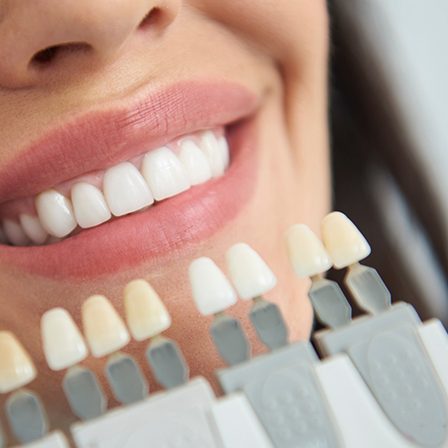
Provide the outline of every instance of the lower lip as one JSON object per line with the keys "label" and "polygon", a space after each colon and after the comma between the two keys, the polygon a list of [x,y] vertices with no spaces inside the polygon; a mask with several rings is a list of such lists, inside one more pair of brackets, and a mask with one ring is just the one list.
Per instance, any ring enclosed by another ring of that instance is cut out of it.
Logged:
{"label": "lower lip", "polygon": [[231,150],[231,165],[223,177],[193,188],[184,193],[153,206],[145,211],[124,217],[82,232],[61,242],[46,246],[32,247],[17,247],[3,246],[0,258],[0,264],[13,265],[30,273],[40,275],[54,279],[83,279],[94,278],[119,272],[149,261],[160,261],[166,257],[172,259],[191,248],[194,244],[211,236],[231,220],[235,218],[250,198],[256,182],[256,149],[255,135],[256,119],[252,118],[231,128],[228,137]]}

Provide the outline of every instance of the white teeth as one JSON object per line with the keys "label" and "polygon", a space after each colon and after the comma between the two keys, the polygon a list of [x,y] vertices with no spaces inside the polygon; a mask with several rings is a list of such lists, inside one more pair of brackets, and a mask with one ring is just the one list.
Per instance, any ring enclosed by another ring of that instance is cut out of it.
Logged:
{"label": "white teeth", "polygon": [[171,323],[171,318],[159,296],[149,283],[141,279],[137,279],[129,283],[126,287],[124,293],[124,301],[127,323],[132,335],[135,340],[141,341],[155,336],[161,333],[170,327]]}
{"label": "white teeth", "polygon": [[190,188],[190,184],[188,180],[186,172],[180,161],[170,148],[166,147],[161,147],[146,154],[142,163],[142,173],[145,179],[148,184],[153,195],[156,200],[162,200],[176,195]]}
{"label": "white teeth", "polygon": [[54,190],[49,190],[42,193],[36,197],[35,204],[39,219],[44,229],[51,235],[61,238],[69,234],[73,230],[74,230],[77,224],[75,220],[71,202],[65,196]]}
{"label": "white teeth", "polygon": [[31,241],[35,244],[42,244],[48,239],[48,234],[42,226],[39,220],[36,216],[32,216],[27,214],[21,214],[19,218],[22,228],[24,232]]}
{"label": "white teeth", "polygon": [[225,169],[227,169],[229,165],[230,160],[230,156],[229,147],[227,140],[224,136],[220,136],[218,139],[218,143],[221,157],[224,168]]}
{"label": "white teeth", "polygon": [[286,234],[286,238],[289,257],[294,270],[297,276],[302,277],[310,277],[328,271],[332,266],[332,262],[322,243],[317,236],[313,233],[309,227],[303,224],[299,224],[291,227]]}
{"label": "white teeth", "polygon": [[241,299],[249,300],[264,294],[275,287],[277,281],[275,276],[271,270],[257,252],[247,244],[243,243],[239,243],[234,245],[227,251],[226,255],[227,265],[231,279]]}
{"label": "white teeth", "polygon": [[346,267],[352,264],[356,263],[365,258],[370,254],[371,250],[370,246],[365,238],[349,218],[341,212],[334,212],[327,215],[322,222],[322,233],[325,246],[330,255],[335,267],[339,269]]}
{"label": "white teeth", "polygon": [[91,352],[94,357],[101,357],[117,351],[129,343],[130,337],[123,321],[115,309],[106,297],[99,295],[94,295],[87,299],[82,306],[82,317],[84,334],[89,345]]}
{"label": "white teeth", "polygon": [[211,179],[212,176],[211,169],[206,156],[196,144],[193,140],[187,139],[180,142],[180,149],[179,158],[187,173],[191,185],[196,185],[201,184]]}
{"label": "white teeth", "polygon": [[0,334],[0,393],[7,393],[23,386],[31,382],[36,376],[36,370],[32,361],[25,349],[13,334],[7,331],[1,331]]}
{"label": "white teeth", "polygon": [[222,271],[218,267],[210,258],[202,257],[195,260],[190,264],[189,271],[189,277],[192,290],[192,294],[199,312],[204,315],[208,315],[215,314],[224,310],[236,303],[237,298],[234,290]]}
{"label": "white teeth", "polygon": [[[163,146],[133,160],[141,161],[141,173],[132,162],[123,162],[106,170],[103,177],[102,190],[93,185],[83,181],[71,185],[70,199],[58,192],[56,187],[43,192],[35,197],[34,201],[37,217],[31,212],[19,214],[12,219],[5,218],[0,227],[0,244],[10,244],[21,246],[32,244],[40,245],[48,244],[68,236],[77,227],[85,229],[100,225],[113,218],[139,211],[153,204],[155,200],[160,201],[177,195],[187,190],[192,186],[198,185],[223,175],[229,164],[229,145],[224,135],[219,131],[206,130],[199,133],[183,137],[172,143],[175,150],[168,146]],[[66,191],[67,183],[61,187],[61,191]]]}
{"label": "white teeth", "polygon": [[59,370],[67,368],[76,364],[85,359],[88,353],[86,345],[80,332],[69,313],[64,308],[55,308],[43,313],[41,320],[41,333],[44,352],[49,367],[53,370]]}
{"label": "white teeth", "polygon": [[212,177],[218,177],[224,174],[225,168],[225,160],[223,160],[223,146],[219,144],[218,140],[215,134],[211,131],[204,131],[201,135],[201,148],[204,152],[207,158],[211,168]]}
{"label": "white teeth", "polygon": [[24,246],[29,244],[30,242],[29,238],[26,235],[20,224],[14,221],[6,218],[3,222],[3,229],[6,237],[9,242],[14,245],[19,246]]}
{"label": "white teeth", "polygon": [[84,228],[88,228],[96,226],[107,221],[111,218],[111,213],[107,205],[104,197],[101,191],[93,185],[82,182],[74,185],[71,191],[71,196],[75,217],[80,227]]}
{"label": "white teeth", "polygon": [[115,216],[122,216],[140,210],[152,204],[154,200],[150,190],[143,177],[134,165],[129,162],[124,162],[107,170],[104,176],[103,183],[103,189],[106,200],[111,212]]}

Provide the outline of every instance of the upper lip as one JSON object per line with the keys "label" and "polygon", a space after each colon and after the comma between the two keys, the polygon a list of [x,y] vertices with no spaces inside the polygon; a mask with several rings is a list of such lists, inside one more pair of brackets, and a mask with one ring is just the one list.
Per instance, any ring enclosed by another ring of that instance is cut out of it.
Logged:
{"label": "upper lip", "polygon": [[223,82],[184,81],[159,90],[140,91],[130,99],[116,101],[108,107],[86,112],[70,120],[63,125],[49,131],[37,141],[26,147],[0,170],[0,203],[37,194],[48,188],[90,172],[100,170],[165,143],[176,137],[202,129],[229,124],[249,115],[257,109],[258,101],[257,96],[248,89],[235,83]]}

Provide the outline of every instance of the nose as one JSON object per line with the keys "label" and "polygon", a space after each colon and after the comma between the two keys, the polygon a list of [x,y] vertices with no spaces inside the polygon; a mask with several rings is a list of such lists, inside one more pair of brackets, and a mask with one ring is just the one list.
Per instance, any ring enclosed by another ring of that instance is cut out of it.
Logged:
{"label": "nose", "polygon": [[56,72],[90,67],[99,62],[109,61],[117,56],[133,33],[144,32],[153,38],[170,24],[177,14],[180,0],[2,0],[0,4],[0,87],[13,88],[31,87],[54,77]]}

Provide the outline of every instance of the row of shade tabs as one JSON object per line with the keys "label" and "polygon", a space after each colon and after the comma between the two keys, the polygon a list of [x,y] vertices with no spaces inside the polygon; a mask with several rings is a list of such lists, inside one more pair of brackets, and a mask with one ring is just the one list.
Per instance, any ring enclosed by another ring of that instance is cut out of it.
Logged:
{"label": "row of shade tabs", "polygon": [[[173,389],[189,381],[188,366],[177,343],[162,334],[171,326],[171,318],[160,297],[147,281],[140,279],[128,283],[124,290],[124,321],[106,296],[93,295],[81,305],[82,333],[68,312],[60,307],[48,310],[41,318],[41,333],[44,354],[49,367],[55,371],[67,370],[61,384],[73,414],[82,421],[94,419],[107,412],[107,400],[96,374],[82,363],[90,354],[97,358],[106,357],[104,372],[115,399],[124,406],[146,399],[149,392],[148,383],[137,361],[123,350],[132,337],[138,341],[149,341],[145,352],[147,361],[157,382],[165,389]],[[188,269],[193,299],[199,312],[205,316],[214,316],[210,326],[210,334],[219,353],[228,366],[237,366],[251,359],[250,346],[246,335],[239,321],[226,311],[240,299],[252,301],[249,316],[259,338],[271,352],[288,345],[288,329],[277,305],[262,297],[276,285],[276,277],[261,256],[247,244],[238,242],[226,252],[227,276],[211,258],[203,257],[194,260]],[[337,283],[324,278],[324,273],[333,266],[339,269],[348,267],[345,282],[358,306],[372,314],[381,313],[391,306],[390,293],[375,270],[358,263],[370,254],[370,246],[352,222],[343,213],[333,212],[323,219],[322,230],[323,243],[307,226],[301,224],[291,227],[286,234],[286,246],[293,269],[299,277],[309,277],[312,281],[309,294],[316,315],[325,326],[335,329],[351,324],[351,307]],[[5,411],[11,431],[20,444],[42,439],[50,430],[44,406],[37,393],[24,387],[36,378],[36,370],[29,355],[13,333],[3,330],[0,334],[0,393],[9,395],[6,400]]]}

